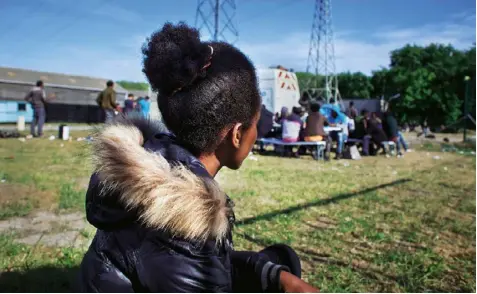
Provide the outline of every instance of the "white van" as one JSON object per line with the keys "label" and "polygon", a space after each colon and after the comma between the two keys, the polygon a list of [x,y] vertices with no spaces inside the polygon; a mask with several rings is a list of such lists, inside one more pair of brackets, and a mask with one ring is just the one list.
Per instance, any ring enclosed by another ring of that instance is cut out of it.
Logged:
{"label": "white van", "polygon": [[299,106],[300,92],[296,73],[285,70],[272,68],[274,69],[258,69],[257,71],[259,83],[259,87],[262,98],[262,102],[270,112],[279,114],[282,107],[287,107],[291,111],[292,107]]}

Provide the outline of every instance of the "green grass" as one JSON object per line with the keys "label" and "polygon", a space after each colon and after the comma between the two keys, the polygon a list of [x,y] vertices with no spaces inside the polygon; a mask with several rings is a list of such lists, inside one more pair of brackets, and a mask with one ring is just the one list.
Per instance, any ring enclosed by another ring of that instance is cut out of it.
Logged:
{"label": "green grass", "polygon": [[75,289],[78,277],[78,267],[83,255],[83,251],[71,248],[63,248],[49,249],[21,245],[14,243],[12,235],[0,235],[0,245],[2,249],[0,252],[0,268],[2,272],[0,276],[0,289],[4,292],[70,292]]}
{"label": "green grass", "polygon": [[[423,144],[422,151],[406,154],[404,159],[372,157],[357,161],[347,161],[350,165],[344,166],[345,161],[317,162],[307,157],[300,159],[288,159],[258,155],[258,161],[247,160],[239,171],[222,170],[218,177],[219,183],[235,202],[237,222],[234,233],[235,247],[239,250],[258,250],[273,243],[285,243],[295,248],[302,261],[303,278],[325,292],[475,292],[475,237],[475,191],[475,156],[439,151],[435,144]],[[29,141],[0,140],[0,178],[7,180],[0,184],[0,217],[27,216],[29,212],[41,210],[80,211],[84,210],[84,196],[91,169],[88,159],[88,145],[82,142],[64,142],[44,140]],[[5,291],[70,291],[84,251],[71,248],[48,248],[40,246],[27,246],[14,243],[15,235],[3,234],[0,238],[0,288]],[[84,237],[93,237],[87,230],[79,232]]]}
{"label": "green grass", "polygon": [[32,203],[28,202],[14,202],[12,203],[7,203],[3,204],[1,209],[0,210],[0,220],[9,218],[14,217],[19,217],[28,215],[31,211],[32,211],[33,207]]}
{"label": "green grass", "polygon": [[85,192],[81,190],[77,190],[73,185],[68,183],[64,183],[63,185],[62,183],[59,193],[60,193],[59,198],[59,203],[58,205],[60,209],[80,209],[85,206],[84,205],[84,198]]}

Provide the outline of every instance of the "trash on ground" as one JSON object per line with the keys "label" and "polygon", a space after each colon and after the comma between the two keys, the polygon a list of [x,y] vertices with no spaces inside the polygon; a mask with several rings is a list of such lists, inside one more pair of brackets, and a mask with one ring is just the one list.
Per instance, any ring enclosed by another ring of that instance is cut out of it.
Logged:
{"label": "trash on ground", "polygon": [[50,141],[55,140],[56,137],[53,135],[52,134],[49,138]]}
{"label": "trash on ground", "polygon": [[24,138],[18,138],[19,141],[24,142],[27,140]]}
{"label": "trash on ground", "polygon": [[433,159],[438,160],[442,159],[441,158],[440,156],[433,156]]}
{"label": "trash on ground", "polygon": [[257,157],[252,155],[253,156],[248,156],[248,159],[255,161],[258,161],[258,158]]}

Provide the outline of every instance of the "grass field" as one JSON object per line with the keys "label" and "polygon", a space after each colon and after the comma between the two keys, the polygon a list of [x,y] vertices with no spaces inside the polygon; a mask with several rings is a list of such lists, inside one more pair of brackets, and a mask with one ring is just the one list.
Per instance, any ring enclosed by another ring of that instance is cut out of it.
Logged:
{"label": "grass field", "polygon": [[[436,152],[441,147],[428,143],[418,147],[419,151],[407,154],[403,159],[376,157],[355,161],[316,162],[307,157],[300,159],[287,159],[268,156],[256,156],[257,160],[247,159],[240,171],[223,170],[218,177],[218,181],[235,202],[238,222],[235,229],[234,240],[237,249],[256,250],[273,243],[286,243],[296,249],[302,260],[304,278],[324,292],[475,292],[476,252],[475,155],[469,156],[452,153]],[[83,142],[66,142],[38,139],[21,142],[16,139],[0,140],[0,218],[4,220],[19,219],[28,221],[35,213],[47,211],[62,214],[83,211],[83,200],[91,169],[88,159],[88,145]],[[26,245],[17,242],[18,235],[27,233],[13,229],[0,232],[0,290],[5,291],[67,291],[72,289],[77,269],[85,249],[73,246],[51,247],[42,244]],[[91,238],[93,230],[89,229],[80,231],[85,238]],[[86,134],[72,133],[77,137]]]}

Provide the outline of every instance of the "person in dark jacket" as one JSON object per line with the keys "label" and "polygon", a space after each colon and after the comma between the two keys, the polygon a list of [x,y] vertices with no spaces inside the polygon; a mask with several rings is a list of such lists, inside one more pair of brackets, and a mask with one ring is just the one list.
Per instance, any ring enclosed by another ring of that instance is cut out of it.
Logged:
{"label": "person in dark jacket", "polygon": [[[47,100],[45,91],[43,81],[40,80],[36,82],[36,86],[31,89],[25,97],[25,100],[31,104],[33,111],[33,119],[30,126],[31,130],[31,135],[34,137],[39,137],[43,136],[43,126],[45,122],[46,118],[45,105],[46,107]],[[36,126],[38,126],[38,134],[35,130]],[[51,95],[49,96],[52,98],[55,96]]]}
{"label": "person in dark jacket", "polygon": [[123,111],[124,115],[129,115],[135,112],[136,107],[136,103],[134,95],[135,94],[129,93],[126,100],[125,99]]}
{"label": "person in dark jacket", "polygon": [[371,136],[367,133],[369,112],[366,108],[361,111],[361,115],[356,117],[355,120],[355,129],[354,131],[350,133],[350,138],[362,140],[362,151],[363,155],[368,156],[369,154],[369,147],[371,139]]}
{"label": "person in dark jacket", "polygon": [[355,106],[353,101],[350,101],[348,109],[346,111],[346,115],[349,117],[354,120],[358,116],[358,112]]}
{"label": "person in dark jacket", "polygon": [[259,252],[234,251],[233,247],[232,230],[235,220],[232,201],[220,188],[213,178],[223,166],[237,170],[249,153],[257,137],[257,125],[261,103],[254,66],[242,52],[227,43],[219,42],[202,43],[198,31],[182,23],[175,25],[167,23],[160,31],[153,33],[143,49],[144,59],[143,71],[152,87],[158,94],[158,105],[168,132],[155,127],[150,121],[127,117],[105,126],[93,142],[95,171],[91,178],[86,197],[87,220],[98,229],[80,267],[80,290],[90,292],[315,292],[314,288],[300,279],[301,267],[296,253],[286,245],[270,246]]}
{"label": "person in dark jacket", "polygon": [[[383,125],[383,129],[385,132],[389,140],[395,143],[398,156],[398,157],[402,157],[403,155],[401,151],[401,147],[403,139],[401,134],[400,133],[398,123],[392,112],[388,110],[384,115]],[[407,145],[403,144],[405,149],[407,149]]]}
{"label": "person in dark jacket", "polygon": [[385,152],[384,147],[381,142],[387,141],[387,137],[383,129],[382,130],[382,125],[381,121],[374,112],[371,117],[367,119],[367,134],[371,136],[371,139],[373,143],[378,147],[376,148],[375,149],[373,145],[373,150],[369,153],[375,154],[381,150],[381,148],[384,154]]}
{"label": "person in dark jacket", "polygon": [[260,118],[257,125],[257,138],[263,138],[267,136],[269,134],[273,127],[273,113],[266,109],[265,105],[262,105],[261,110]]}

